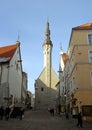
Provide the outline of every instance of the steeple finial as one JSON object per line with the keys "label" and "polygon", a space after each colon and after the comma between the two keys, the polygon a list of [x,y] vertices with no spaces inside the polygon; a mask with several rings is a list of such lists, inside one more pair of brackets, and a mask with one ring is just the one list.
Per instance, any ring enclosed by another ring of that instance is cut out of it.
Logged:
{"label": "steeple finial", "polygon": [[20,45],[19,39],[20,37],[19,36],[19,32],[18,30],[18,35],[17,39],[16,44]]}
{"label": "steeple finial", "polygon": [[19,34],[19,30],[18,32],[18,42],[20,37]]}
{"label": "steeple finial", "polygon": [[49,22],[47,20],[46,29],[46,36],[48,37],[49,36],[50,38],[50,31],[49,26]]}

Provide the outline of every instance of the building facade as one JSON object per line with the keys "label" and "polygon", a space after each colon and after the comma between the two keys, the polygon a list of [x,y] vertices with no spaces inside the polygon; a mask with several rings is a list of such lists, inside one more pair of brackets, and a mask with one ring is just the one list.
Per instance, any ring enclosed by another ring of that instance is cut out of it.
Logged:
{"label": "building facade", "polygon": [[50,33],[49,24],[47,21],[46,30],[46,38],[43,44],[43,48],[44,60],[44,68],[37,80],[35,82],[35,105],[36,109],[47,109],[49,107],[55,107],[56,103],[56,87],[55,87],[57,83],[59,80],[59,79],[52,67],[52,49],[53,45],[51,40],[50,39]]}
{"label": "building facade", "polygon": [[1,47],[0,48],[0,105],[7,105],[7,104],[9,105],[13,103],[21,102],[21,98],[22,82],[22,67],[20,47],[20,42],[17,41],[15,44],[7,46]]}
{"label": "building facade", "polygon": [[23,72],[22,73],[22,90],[21,95],[22,103],[25,104],[25,102],[27,95],[28,83],[28,78],[27,73]]}
{"label": "building facade", "polygon": [[58,113],[63,112],[67,111],[66,110],[66,86],[65,71],[65,67],[67,60],[68,62],[68,57],[67,53],[64,53],[61,48],[60,53],[60,57],[59,68],[59,72],[58,70],[59,74],[59,81],[56,87],[57,87],[57,93],[56,97],[57,111]]}
{"label": "building facade", "polygon": [[78,112],[82,111],[83,115],[85,118],[86,119],[90,119],[92,116],[92,23],[87,23],[89,24],[84,24],[77,27],[72,28],[71,36],[70,39],[67,53],[68,57],[65,64],[63,73],[64,77],[64,82],[62,82],[62,84],[64,83],[66,98],[66,110],[70,111],[73,116],[75,116],[79,113]]}

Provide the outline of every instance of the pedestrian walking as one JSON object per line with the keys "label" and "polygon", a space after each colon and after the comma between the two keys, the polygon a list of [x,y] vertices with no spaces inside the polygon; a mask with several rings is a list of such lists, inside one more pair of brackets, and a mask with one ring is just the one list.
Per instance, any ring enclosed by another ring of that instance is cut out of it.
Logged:
{"label": "pedestrian walking", "polygon": [[9,119],[9,115],[11,110],[10,109],[8,105],[5,110],[5,119],[8,120]]}
{"label": "pedestrian walking", "polygon": [[51,108],[50,111],[50,113],[53,117],[54,115],[54,108]]}
{"label": "pedestrian walking", "polygon": [[65,114],[66,115],[66,119],[69,119],[69,112],[67,110]]}
{"label": "pedestrian walking", "polygon": [[77,127],[81,127],[82,128],[83,127],[83,123],[82,116],[81,112],[79,113],[78,114],[77,118],[78,120]]}
{"label": "pedestrian walking", "polygon": [[25,111],[22,107],[19,111],[19,116],[21,121],[24,116],[24,111]]}
{"label": "pedestrian walking", "polygon": [[50,106],[48,109],[48,112],[50,112]]}
{"label": "pedestrian walking", "polygon": [[3,120],[4,114],[4,107],[2,105],[0,108],[0,119]]}
{"label": "pedestrian walking", "polygon": [[60,105],[56,105],[55,109],[56,107],[56,113],[60,115],[61,111],[61,105],[59,104]]}

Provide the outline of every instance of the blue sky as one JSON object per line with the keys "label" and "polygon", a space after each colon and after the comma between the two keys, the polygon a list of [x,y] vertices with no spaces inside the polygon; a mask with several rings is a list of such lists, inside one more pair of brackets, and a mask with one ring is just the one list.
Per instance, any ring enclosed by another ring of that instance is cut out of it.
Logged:
{"label": "blue sky", "polygon": [[23,62],[22,64],[23,66],[23,71],[27,72],[28,74],[28,89],[33,92],[34,92],[34,82],[38,77],[42,71],[43,69],[43,52],[42,45],[45,39],[46,22],[49,21],[50,25],[51,36],[51,40],[53,44],[52,57],[52,65],[53,69],[57,72],[59,67],[59,60],[60,46],[62,43],[62,48],[64,52],[66,52],[68,47],[70,37],[72,28],[89,22],[92,22],[92,0],[0,0],[0,46],[4,46],[14,44],[16,41],[18,37],[18,32],[19,34],[19,40],[21,43],[21,54]]}

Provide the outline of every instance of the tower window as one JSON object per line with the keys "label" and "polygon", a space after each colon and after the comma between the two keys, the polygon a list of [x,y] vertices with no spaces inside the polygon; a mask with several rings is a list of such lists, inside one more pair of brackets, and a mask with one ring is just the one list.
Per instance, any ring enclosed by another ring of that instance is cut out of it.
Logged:
{"label": "tower window", "polygon": [[44,89],[45,88],[41,87],[41,91],[44,91]]}

